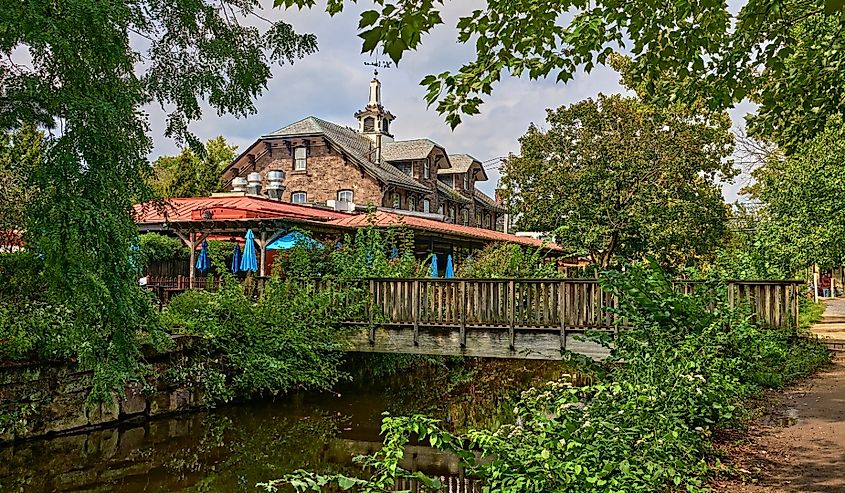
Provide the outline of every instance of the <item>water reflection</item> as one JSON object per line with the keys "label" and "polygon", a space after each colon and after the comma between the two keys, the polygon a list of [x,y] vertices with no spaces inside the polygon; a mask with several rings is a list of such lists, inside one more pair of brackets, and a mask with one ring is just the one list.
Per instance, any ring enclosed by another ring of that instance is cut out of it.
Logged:
{"label": "water reflection", "polygon": [[[324,472],[358,473],[360,469],[351,462],[352,456],[374,452],[380,445],[378,433],[385,403],[380,396],[351,394],[341,397],[328,395],[301,397],[280,402],[253,402],[210,412],[156,420],[74,435],[22,443],[0,449],[0,492],[98,491],[143,492],[254,492],[256,483],[302,468]],[[416,446],[408,449],[404,467],[444,477],[447,491],[474,492],[472,483],[461,478],[456,458],[426,447]],[[416,485],[397,485],[416,491]]]}

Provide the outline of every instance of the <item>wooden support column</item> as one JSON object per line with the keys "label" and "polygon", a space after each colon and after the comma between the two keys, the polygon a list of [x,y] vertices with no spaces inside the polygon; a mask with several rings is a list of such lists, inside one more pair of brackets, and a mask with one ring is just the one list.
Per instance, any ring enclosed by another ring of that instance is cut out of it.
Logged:
{"label": "wooden support column", "polygon": [[420,287],[419,280],[414,279],[412,286],[412,310],[413,328],[414,332],[413,337],[414,346],[419,346],[419,331],[420,309]]}
{"label": "wooden support column", "polygon": [[265,231],[261,231],[260,234],[259,249],[260,247],[260,254],[259,275],[263,278],[266,274],[266,267],[265,269],[266,260],[267,235]]}
{"label": "wooden support column", "polygon": [[509,312],[508,316],[509,324],[509,347],[510,351],[515,351],[515,341],[514,326],[516,306],[515,305],[515,282],[512,278],[508,283],[508,300]]}
{"label": "wooden support column", "polygon": [[561,352],[566,351],[566,317],[565,300],[566,282],[564,281],[559,283],[558,290],[558,298],[560,333],[560,348]]}
{"label": "wooden support column", "polygon": [[466,284],[466,280],[460,282],[460,318],[460,344],[461,348],[466,348],[466,307],[467,301]]}
{"label": "wooden support column", "polygon": [[370,301],[368,305],[369,307],[368,313],[369,317],[369,340],[370,344],[375,344],[375,336],[374,313],[374,308],[376,300],[377,295],[375,291],[375,287],[376,285],[374,280],[370,279],[369,282],[369,289]]}
{"label": "wooden support column", "polygon": [[200,244],[208,237],[208,233],[201,233],[199,237],[197,237],[197,232],[192,230],[188,232],[187,236],[183,233],[177,230],[173,230],[177,237],[179,237],[189,249],[189,259],[190,264],[189,269],[189,288],[193,288],[196,275],[196,258],[195,249]]}

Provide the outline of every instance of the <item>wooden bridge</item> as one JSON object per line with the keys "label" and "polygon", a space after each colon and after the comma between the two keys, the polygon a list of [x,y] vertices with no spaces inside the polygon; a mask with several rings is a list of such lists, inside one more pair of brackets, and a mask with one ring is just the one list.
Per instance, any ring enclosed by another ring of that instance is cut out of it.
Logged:
{"label": "wooden bridge", "polygon": [[[608,350],[597,343],[575,339],[589,330],[615,333],[625,328],[626,322],[611,310],[618,306],[618,298],[604,290],[596,279],[371,279],[367,280],[371,302],[366,319],[349,319],[344,324],[359,328],[348,338],[349,351],[557,360],[566,358],[569,351],[597,359],[607,356]],[[732,307],[747,303],[755,320],[769,327],[793,327],[798,321],[798,302],[804,282],[799,280],[781,281],[731,281],[727,282],[728,302]],[[678,281],[675,288],[687,293],[708,287],[702,282]]]}

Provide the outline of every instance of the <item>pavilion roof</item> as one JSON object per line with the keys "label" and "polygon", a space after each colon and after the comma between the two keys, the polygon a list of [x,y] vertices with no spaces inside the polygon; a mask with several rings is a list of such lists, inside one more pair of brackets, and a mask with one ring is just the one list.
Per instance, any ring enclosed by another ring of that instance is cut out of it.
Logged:
{"label": "pavilion roof", "polygon": [[485,242],[507,242],[532,247],[541,247],[560,252],[564,251],[561,247],[553,243],[548,243],[534,238],[519,236],[498,231],[491,230],[443,222],[410,215],[403,215],[382,211],[376,211],[376,213],[351,215],[329,221],[327,224],[343,228],[360,228],[369,226],[382,227],[398,227],[403,226],[413,230],[433,232],[438,234],[475,240]]}

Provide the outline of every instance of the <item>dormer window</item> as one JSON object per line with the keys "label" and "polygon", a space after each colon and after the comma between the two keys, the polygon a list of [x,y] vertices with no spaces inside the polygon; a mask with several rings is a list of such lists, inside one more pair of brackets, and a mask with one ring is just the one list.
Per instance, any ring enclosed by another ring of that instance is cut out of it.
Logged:
{"label": "dormer window", "polygon": [[382,122],[382,132],[387,134],[388,132],[389,134],[389,122],[387,119],[383,119]]}
{"label": "dormer window", "polygon": [[463,176],[463,186],[464,190],[469,190],[470,188],[470,184],[469,173],[464,173]]}
{"label": "dormer window", "polygon": [[366,117],[364,120],[363,128],[364,132],[373,132],[375,129],[375,118],[373,117]]}
{"label": "dormer window", "polygon": [[297,147],[294,151],[294,171],[306,171],[307,165],[307,149],[304,147]]}

